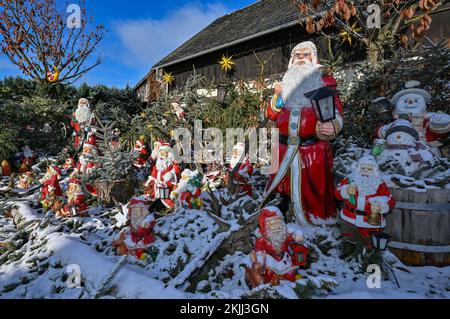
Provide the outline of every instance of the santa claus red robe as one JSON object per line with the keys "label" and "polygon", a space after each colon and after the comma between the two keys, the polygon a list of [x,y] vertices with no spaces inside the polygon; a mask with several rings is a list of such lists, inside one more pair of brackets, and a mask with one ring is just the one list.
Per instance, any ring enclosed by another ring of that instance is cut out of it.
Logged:
{"label": "santa claus red robe", "polygon": [[[383,182],[380,183],[375,194],[364,196],[360,196],[358,190],[354,196],[356,203],[351,203],[346,189],[350,183],[349,178],[344,179],[338,186],[335,194],[337,199],[344,202],[344,207],[340,214],[341,219],[350,224],[355,225],[363,236],[368,237],[372,231],[380,231],[386,227],[386,221],[383,215],[387,214],[395,205],[395,200],[391,195],[387,185]],[[382,212],[381,223],[378,227],[368,223],[368,217],[371,213],[371,200],[373,200],[377,198],[377,203],[382,204]]]}
{"label": "santa claus red robe", "polygon": [[[249,196],[252,196],[252,193],[253,187],[252,187],[250,178],[253,174],[253,167],[250,162],[250,159],[247,158],[244,162],[240,164],[240,166],[238,170],[235,174],[234,176],[234,180],[238,183],[239,183],[239,187],[240,193],[242,193]],[[230,167],[229,172],[230,170],[230,174],[234,169]],[[228,181],[228,176],[226,176],[225,180]]]}
{"label": "santa claus red robe", "polygon": [[[153,200],[157,199],[158,189],[157,185],[157,181],[166,184],[169,189],[169,196],[176,186],[179,177],[181,172],[181,169],[177,163],[174,163],[162,171],[158,171],[155,164],[151,173],[151,177],[146,187],[146,194],[150,196]],[[162,203],[169,208],[173,208],[175,205],[173,199],[167,198],[169,199],[161,199]],[[167,174],[171,175],[170,180],[166,182],[164,178]]]}
{"label": "santa claus red robe", "polygon": [[[294,196],[300,197],[300,194],[295,194],[301,191],[301,197],[303,209],[309,222],[311,222],[310,215],[320,219],[327,219],[336,215],[336,210],[332,169],[333,165],[333,157],[331,144],[330,142],[318,139],[316,129],[318,119],[312,107],[305,107],[301,109],[301,121],[299,126],[298,137],[306,140],[305,144],[299,146],[300,157],[301,161],[301,186],[291,187],[291,173],[293,164],[300,168],[300,163],[295,163],[291,164],[291,168],[274,191],[288,195],[292,200]],[[269,103],[266,114],[268,119],[276,121],[276,125],[281,136],[289,137],[290,114],[297,110],[291,109],[277,109],[273,103]],[[324,84],[336,90],[337,83],[334,78],[327,74],[323,79]],[[288,144],[279,143],[279,163],[281,163],[288,148]],[[343,114],[343,107],[341,102],[339,96],[335,96],[336,113]],[[267,189],[269,189],[275,177],[275,173],[270,177]]]}
{"label": "santa claus red robe", "polygon": [[53,194],[57,197],[63,197],[63,195],[59,182],[59,177],[58,175],[54,175],[49,179],[47,180],[42,183],[41,194],[41,201],[45,201],[45,200],[49,194],[49,192],[48,188],[51,184],[55,189]]}

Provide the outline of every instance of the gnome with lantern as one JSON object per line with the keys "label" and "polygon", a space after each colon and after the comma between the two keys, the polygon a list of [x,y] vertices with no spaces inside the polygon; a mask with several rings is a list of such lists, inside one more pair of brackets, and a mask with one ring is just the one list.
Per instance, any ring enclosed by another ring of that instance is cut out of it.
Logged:
{"label": "gnome with lantern", "polygon": [[303,245],[305,238],[302,232],[298,229],[292,230],[287,227],[282,212],[276,207],[270,206],[263,209],[258,218],[258,224],[259,228],[256,233],[256,240],[255,247],[250,256],[252,264],[246,270],[246,280],[253,289],[262,284],[267,284],[278,285],[281,280],[294,281],[297,279],[297,269],[306,265],[309,249]]}
{"label": "gnome with lantern", "polygon": [[[404,119],[409,121],[419,134],[419,139],[428,144],[431,150],[436,156],[441,157],[440,147],[443,145],[443,141],[448,137],[450,130],[450,115],[443,112],[427,112],[427,104],[431,102],[431,97],[430,93],[422,88],[420,81],[409,81],[404,84],[404,89],[395,94],[390,101],[395,108],[393,114],[394,119]],[[381,138],[386,127],[383,126],[378,129],[378,136]]]}
{"label": "gnome with lantern", "polygon": [[385,215],[388,214],[395,205],[395,200],[391,195],[387,186],[381,178],[378,165],[373,156],[369,155],[363,157],[351,166],[353,170],[349,176],[341,181],[336,190],[336,198],[341,201],[344,201],[344,207],[339,216],[344,222],[357,227],[357,232],[364,238],[370,240],[370,233],[382,231],[386,225]]}
{"label": "gnome with lantern", "polygon": [[67,199],[67,203],[57,214],[58,217],[82,216],[86,215],[86,211],[89,209],[85,201],[85,195],[82,187],[82,183],[80,180],[72,178],[69,182],[68,188],[66,192]]}
{"label": "gnome with lantern", "polygon": [[113,242],[113,246],[117,249],[117,255],[132,255],[141,260],[145,260],[147,258],[151,245],[155,240],[153,230],[156,224],[156,221],[153,215],[149,212],[150,203],[146,197],[136,197],[131,199],[127,206],[128,211],[127,218],[130,222],[130,226],[119,234],[119,238]]}
{"label": "gnome with lantern", "polygon": [[152,152],[152,158],[154,155],[155,162],[150,175],[144,185],[146,189],[145,193],[154,201],[158,199],[168,208],[174,208],[174,202],[171,198],[171,194],[178,182],[181,171],[181,169],[176,161],[174,152],[170,145],[165,143],[160,143],[156,151]]}

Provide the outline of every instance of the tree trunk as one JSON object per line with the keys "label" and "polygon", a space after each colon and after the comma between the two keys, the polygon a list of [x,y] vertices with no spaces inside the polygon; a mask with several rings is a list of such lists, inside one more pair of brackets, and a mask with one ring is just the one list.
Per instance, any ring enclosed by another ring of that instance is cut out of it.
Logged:
{"label": "tree trunk", "polygon": [[115,202],[116,201],[123,204],[128,202],[131,197],[135,194],[134,184],[132,180],[118,180],[113,182],[105,181],[97,181],[93,183],[97,191],[99,201],[106,206],[114,206]]}

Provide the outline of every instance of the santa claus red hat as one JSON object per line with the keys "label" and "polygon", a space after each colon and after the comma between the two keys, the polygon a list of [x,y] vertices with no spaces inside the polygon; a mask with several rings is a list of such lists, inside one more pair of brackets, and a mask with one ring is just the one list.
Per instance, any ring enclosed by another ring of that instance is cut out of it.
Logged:
{"label": "santa claus red hat", "polygon": [[61,169],[57,166],[49,166],[48,169],[52,174],[56,175],[61,176]]}
{"label": "santa claus red hat", "polygon": [[141,197],[133,197],[128,204],[128,207],[143,207],[148,208],[150,205],[150,201],[149,203],[148,199]]}
{"label": "santa claus red hat", "polygon": [[259,232],[264,236],[266,236],[267,232],[266,225],[266,221],[271,218],[275,217],[279,217],[283,218],[283,214],[281,212],[277,207],[273,206],[269,206],[261,210],[260,214],[258,218]]}

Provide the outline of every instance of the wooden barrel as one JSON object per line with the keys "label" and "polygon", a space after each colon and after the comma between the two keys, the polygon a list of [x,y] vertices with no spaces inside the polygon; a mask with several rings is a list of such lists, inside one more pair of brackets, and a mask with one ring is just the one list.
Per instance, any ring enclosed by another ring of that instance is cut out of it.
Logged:
{"label": "wooden barrel", "polygon": [[413,266],[446,266],[450,265],[450,189],[440,189],[428,190],[424,192],[417,192],[412,190],[398,189],[391,189],[392,194],[396,199],[397,203],[394,209],[387,217],[387,224],[385,232],[391,235],[392,239],[389,245],[389,249],[405,264]]}

